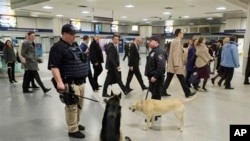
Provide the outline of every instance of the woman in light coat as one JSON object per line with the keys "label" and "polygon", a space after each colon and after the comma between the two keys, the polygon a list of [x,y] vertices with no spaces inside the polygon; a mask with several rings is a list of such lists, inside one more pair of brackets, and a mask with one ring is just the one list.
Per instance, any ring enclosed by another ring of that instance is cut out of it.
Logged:
{"label": "woman in light coat", "polygon": [[208,80],[210,76],[208,75],[210,75],[209,66],[210,61],[214,60],[213,59],[213,57],[209,54],[208,49],[205,44],[205,40],[206,41],[204,37],[200,37],[197,44],[196,51],[196,59],[195,63],[197,74],[199,79],[201,78],[205,79],[203,81],[202,90],[207,91],[206,86],[207,80]]}

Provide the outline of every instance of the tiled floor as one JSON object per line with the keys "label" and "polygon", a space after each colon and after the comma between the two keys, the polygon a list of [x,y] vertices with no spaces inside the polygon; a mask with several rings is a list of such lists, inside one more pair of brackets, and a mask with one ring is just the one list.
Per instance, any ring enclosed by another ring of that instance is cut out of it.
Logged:
{"label": "tiled floor", "polygon": [[[126,96],[123,95],[121,103],[122,107],[122,123],[121,128],[124,135],[128,136],[134,141],[152,141],[156,140],[161,141],[229,141],[229,124],[250,124],[250,93],[249,95],[250,86],[243,86],[243,77],[241,74],[241,69],[236,69],[232,84],[235,90],[225,90],[215,85],[213,86],[209,80],[208,87],[209,92],[198,92],[198,98],[190,103],[186,104],[184,121],[185,121],[183,132],[177,131],[179,123],[172,112],[165,115],[155,123],[157,124],[152,130],[144,131],[143,128],[145,124],[143,115],[140,113],[132,113],[128,108],[132,103],[145,97],[146,91],[142,91],[137,80],[134,77],[130,87],[134,89],[130,95]],[[23,94],[21,89],[22,77],[17,77],[18,84],[9,84],[7,79],[0,79],[0,141],[70,141],[77,140],[68,137],[64,113],[64,106],[59,99],[55,89],[44,95],[41,90],[37,90],[32,94]],[[84,108],[81,117],[81,123],[88,128],[84,132],[87,137],[82,140],[91,141],[98,141],[104,109],[103,103],[98,103],[87,100],[85,100]],[[172,96],[169,98],[184,98],[184,94],[176,77],[172,82],[168,91]],[[51,76],[50,72],[46,69],[47,55],[44,55],[44,63],[40,65],[40,74],[46,86],[53,88],[50,80]],[[102,89],[97,92],[93,93],[88,82],[86,85],[86,97],[93,98],[102,101]],[[123,54],[121,54],[121,62],[123,82],[125,83],[128,69],[127,66],[127,61],[122,61]],[[99,80],[100,84],[103,84],[107,71],[103,71]],[[141,72],[144,73],[145,59],[145,55],[141,55],[142,61]],[[121,90],[116,84],[111,89],[118,94]],[[143,77],[143,78],[147,85],[147,78]]]}

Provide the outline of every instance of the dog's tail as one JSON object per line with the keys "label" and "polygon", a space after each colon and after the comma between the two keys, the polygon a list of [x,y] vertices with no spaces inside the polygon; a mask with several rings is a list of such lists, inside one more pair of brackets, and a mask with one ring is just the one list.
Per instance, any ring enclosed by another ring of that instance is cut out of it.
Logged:
{"label": "dog's tail", "polygon": [[184,99],[185,104],[187,102],[189,102],[197,98],[197,94],[193,95],[192,97]]}

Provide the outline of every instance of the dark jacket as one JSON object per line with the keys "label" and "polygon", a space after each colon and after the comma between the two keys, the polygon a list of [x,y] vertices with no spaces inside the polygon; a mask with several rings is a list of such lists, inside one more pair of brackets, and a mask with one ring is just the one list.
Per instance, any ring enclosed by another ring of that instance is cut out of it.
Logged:
{"label": "dark jacket", "polygon": [[94,40],[93,40],[90,45],[90,55],[89,53],[90,57],[90,60],[92,64],[99,63],[103,63],[103,55],[102,50],[99,44],[100,43],[98,43]]}
{"label": "dark jacket", "polygon": [[119,68],[119,55],[116,48],[113,43],[110,43],[108,48],[107,51],[106,65],[106,69],[109,71],[111,71],[117,69],[118,66]]}
{"label": "dark jacket", "polygon": [[153,48],[149,54],[148,58],[147,56],[147,61],[145,71],[145,77],[146,75],[149,79],[150,78],[154,76],[157,80],[163,78],[164,78],[165,71],[166,59],[166,55],[165,51],[164,51],[159,47],[155,47],[157,48]]}
{"label": "dark jacket", "polygon": [[196,50],[194,46],[190,46],[188,50],[187,61],[186,66],[186,70],[189,71],[193,72],[195,70],[195,66],[194,68],[195,65],[194,62],[195,64],[195,60],[192,59],[194,59]]}
{"label": "dark jacket", "polygon": [[14,49],[15,48],[11,47],[4,46],[3,50],[4,58],[6,63],[14,63],[16,60],[15,51],[14,53]]}
{"label": "dark jacket", "polygon": [[129,66],[139,66],[140,58],[140,56],[137,48],[135,44],[136,43],[132,43],[130,46],[129,54],[128,65]]}
{"label": "dark jacket", "polygon": [[35,45],[34,41],[33,43],[29,41],[24,41],[22,44],[22,48],[21,55],[25,58],[26,62],[26,66],[27,70],[38,70],[38,66],[36,52]]}

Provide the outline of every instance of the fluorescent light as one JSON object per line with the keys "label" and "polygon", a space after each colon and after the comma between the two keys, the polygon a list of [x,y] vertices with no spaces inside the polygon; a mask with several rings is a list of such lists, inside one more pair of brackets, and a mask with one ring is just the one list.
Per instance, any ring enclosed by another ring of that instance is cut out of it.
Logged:
{"label": "fluorescent light", "polygon": [[43,6],[43,9],[53,9],[53,7],[49,6]]}
{"label": "fluorescent light", "polygon": [[181,18],[189,18],[191,16],[184,16]]}
{"label": "fluorescent light", "polygon": [[89,14],[91,12],[87,11],[83,11],[80,13],[85,14]]}
{"label": "fluorescent light", "polygon": [[132,25],[132,31],[138,31],[138,25]]}
{"label": "fluorescent light", "polygon": [[215,9],[220,10],[226,10],[226,7],[218,7]]}
{"label": "fluorescent light", "polygon": [[58,14],[55,16],[59,17],[63,17],[65,15]]}
{"label": "fluorescent light", "polygon": [[169,12],[165,12],[161,14],[167,15],[171,15],[171,13]]}
{"label": "fluorescent light", "polygon": [[143,19],[143,21],[148,21],[148,19]]}
{"label": "fluorescent light", "polygon": [[147,21],[144,23],[150,24],[152,22]]}
{"label": "fluorescent light", "polygon": [[120,18],[126,19],[127,17],[128,16],[123,16]]}
{"label": "fluorescent light", "polygon": [[214,18],[211,17],[207,18],[207,20],[214,20],[212,19]]}
{"label": "fluorescent light", "polygon": [[132,8],[136,6],[133,5],[125,5],[126,8]]}

